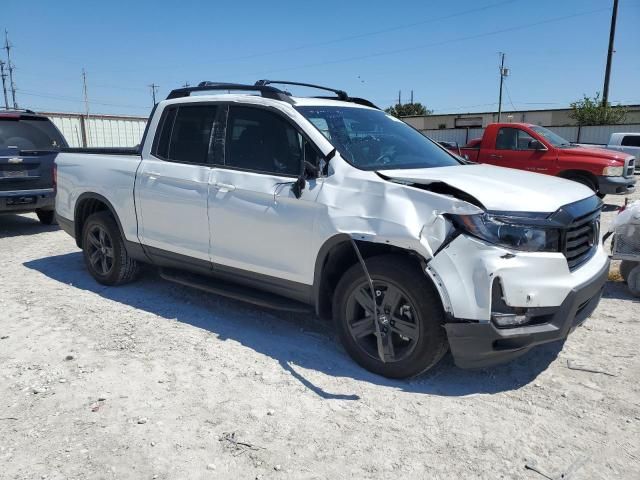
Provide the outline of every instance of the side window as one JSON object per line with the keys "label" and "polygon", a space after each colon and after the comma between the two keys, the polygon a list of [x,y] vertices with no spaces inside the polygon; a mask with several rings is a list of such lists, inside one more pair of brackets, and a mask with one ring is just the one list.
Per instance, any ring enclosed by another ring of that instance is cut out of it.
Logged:
{"label": "side window", "polygon": [[212,136],[212,131],[217,109],[216,105],[189,105],[170,109],[165,113],[155,151],[155,155],[165,160],[179,162],[199,164],[211,163],[213,153]]}
{"label": "side window", "polygon": [[274,113],[263,109],[247,107],[237,107],[231,106],[228,114],[225,165],[231,167],[260,172],[291,176],[298,176],[302,171],[303,148],[303,137],[297,130],[281,117]]}
{"label": "side window", "polygon": [[530,142],[536,139],[524,131],[516,128],[504,127],[499,130],[496,140],[496,149],[505,150],[530,150]]}
{"label": "side window", "polygon": [[626,135],[628,136],[624,136],[621,142],[621,145],[624,146],[640,147],[640,135]]}
{"label": "side window", "polygon": [[159,158],[166,159],[168,158],[168,153],[169,145],[177,108],[170,108],[164,111],[161,120],[161,122],[158,128],[159,133],[156,138],[155,143],[155,147],[152,153]]}

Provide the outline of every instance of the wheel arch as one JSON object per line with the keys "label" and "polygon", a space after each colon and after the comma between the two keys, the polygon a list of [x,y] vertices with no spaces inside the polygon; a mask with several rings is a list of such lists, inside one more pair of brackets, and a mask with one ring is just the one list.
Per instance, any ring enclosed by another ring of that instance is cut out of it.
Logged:
{"label": "wheel arch", "polygon": [[[339,233],[326,240],[320,249],[316,259],[314,271],[313,296],[316,313],[319,317],[326,320],[332,318],[332,301],[336,284],[345,272],[359,261],[351,243],[352,236],[346,233]],[[426,260],[415,251],[385,243],[380,243],[354,239],[361,253],[364,260],[373,256],[395,253],[405,256],[413,261],[425,272]],[[436,288],[440,300],[444,303],[441,292]],[[425,273],[425,277],[433,283],[431,276]]]}
{"label": "wheel arch", "polygon": [[125,239],[124,234],[120,220],[111,202],[103,196],[99,194],[91,192],[85,192],[79,196],[76,202],[74,212],[74,230],[76,242],[79,248],[82,248],[82,231],[87,218],[94,213],[101,211],[108,211],[113,217],[117,224],[123,239]]}

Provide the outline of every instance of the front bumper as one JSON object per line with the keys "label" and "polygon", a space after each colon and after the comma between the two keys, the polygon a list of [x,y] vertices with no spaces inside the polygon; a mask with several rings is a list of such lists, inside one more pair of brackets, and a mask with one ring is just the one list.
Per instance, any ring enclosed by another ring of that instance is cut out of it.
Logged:
{"label": "front bumper", "polygon": [[535,346],[565,338],[593,312],[599,303],[604,285],[608,278],[609,264],[607,260],[598,273],[589,280],[573,288],[559,307],[554,308],[554,312],[550,322],[538,325],[498,329],[492,322],[484,323],[466,321],[453,319],[453,322],[445,324],[450,346],[456,365],[463,368],[478,368],[491,366],[508,361],[525,353]]}
{"label": "front bumper", "polygon": [[623,176],[616,177],[598,176],[598,191],[602,194],[625,194],[634,192],[636,180],[633,176],[629,177],[621,177]]}
{"label": "front bumper", "polygon": [[30,212],[41,209],[50,210],[54,209],[55,197],[55,189],[37,189],[35,190],[0,191],[0,213],[23,213]]}

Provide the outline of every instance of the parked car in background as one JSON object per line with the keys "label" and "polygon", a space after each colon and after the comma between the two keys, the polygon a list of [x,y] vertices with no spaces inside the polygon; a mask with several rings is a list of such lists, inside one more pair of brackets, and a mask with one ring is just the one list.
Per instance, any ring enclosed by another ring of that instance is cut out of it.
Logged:
{"label": "parked car in background", "polygon": [[[270,85],[290,82],[259,81],[255,86],[213,83],[174,90],[153,112],[140,151],[128,155],[94,151],[59,154],[56,208],[58,222],[83,251],[88,272],[101,284],[116,285],[134,280],[141,262],[156,265],[165,280],[273,308],[314,310],[322,318],[333,319],[346,350],[363,368],[396,379],[416,375],[436,364],[450,347],[459,367],[483,367],[507,361],[540,344],[564,338],[596,309],[610,264],[598,235],[601,202],[590,189],[567,180],[487,165],[469,164],[364,99],[348,97],[345,91],[330,89],[337,97],[295,97]],[[250,91],[260,95],[237,94],[201,95],[202,92]]]}
{"label": "parked car in background", "polygon": [[620,151],[634,156],[636,160],[635,163],[635,169],[636,173],[640,172],[640,133],[636,132],[637,133],[613,133],[610,138],[608,144],[603,148]]}
{"label": "parked car in background", "polygon": [[481,139],[474,139],[461,149],[462,155],[471,161],[524,170],[562,177],[578,182],[588,187],[602,197],[607,194],[626,194],[634,191],[635,187],[634,169],[636,160],[634,156],[623,152],[615,152],[601,148],[590,148],[575,145],[549,130],[540,126],[522,123],[495,123],[487,126]]}
{"label": "parked car in background", "polygon": [[54,161],[60,149],[66,147],[67,143],[61,133],[49,119],[28,110],[0,111],[0,214],[11,214],[35,212],[41,222],[48,225],[54,222],[54,208],[55,190],[53,169],[55,168]]}

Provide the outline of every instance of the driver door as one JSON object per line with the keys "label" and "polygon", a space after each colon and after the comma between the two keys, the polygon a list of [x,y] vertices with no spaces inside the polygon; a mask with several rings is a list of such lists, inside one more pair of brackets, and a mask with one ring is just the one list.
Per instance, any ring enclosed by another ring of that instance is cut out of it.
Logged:
{"label": "driver door", "polygon": [[522,129],[514,127],[503,127],[499,129],[496,139],[495,151],[489,152],[491,160],[489,163],[500,166],[542,173],[546,173],[551,167],[547,153],[547,150],[539,150],[532,147],[534,142],[540,142]]}
{"label": "driver door", "polygon": [[322,184],[322,179],[307,181],[300,198],[296,198],[291,186],[301,174],[305,152],[310,156],[314,149],[285,116],[265,108],[230,105],[224,139],[221,143],[224,150],[224,163],[216,167],[212,173],[209,195],[209,218],[211,245],[211,256],[216,272],[255,279],[257,273],[274,278],[273,283],[283,280],[311,285],[313,281],[313,259],[309,253],[312,242],[315,219],[321,207],[315,201]]}

